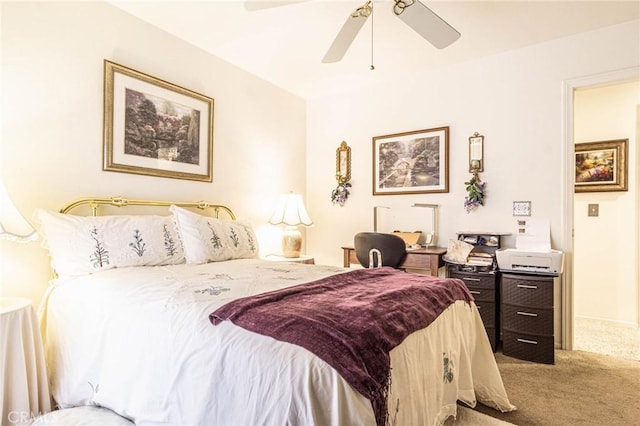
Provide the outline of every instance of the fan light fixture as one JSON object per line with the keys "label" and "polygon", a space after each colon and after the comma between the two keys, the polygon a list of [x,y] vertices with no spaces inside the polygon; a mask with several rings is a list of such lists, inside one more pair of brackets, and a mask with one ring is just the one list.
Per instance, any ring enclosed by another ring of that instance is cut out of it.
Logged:
{"label": "fan light fixture", "polygon": [[[422,37],[438,49],[442,49],[452,44],[461,36],[459,32],[426,6],[418,0],[393,0],[393,13]],[[372,35],[372,63],[373,61],[373,0],[367,0],[365,4],[351,13],[321,61],[327,63],[339,62],[343,57],[370,15],[372,19],[371,31]],[[295,3],[300,3],[302,0],[286,1],[245,0],[245,9],[252,11]],[[370,69],[374,69],[373,64]]]}
{"label": "fan light fixture", "polygon": [[[394,0],[393,13],[406,24],[437,48],[442,49],[450,45],[462,35],[436,14],[418,0]],[[373,1],[368,0],[365,4],[351,13],[322,60],[323,63],[331,63],[340,61],[350,46],[369,16],[373,17]]]}

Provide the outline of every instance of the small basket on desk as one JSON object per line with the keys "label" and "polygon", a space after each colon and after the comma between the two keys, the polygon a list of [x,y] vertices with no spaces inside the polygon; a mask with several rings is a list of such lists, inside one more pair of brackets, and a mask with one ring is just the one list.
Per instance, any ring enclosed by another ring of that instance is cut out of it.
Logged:
{"label": "small basket on desk", "polygon": [[393,231],[392,234],[396,235],[402,238],[407,246],[412,246],[418,244],[418,242],[421,236],[422,236],[422,231],[410,232]]}

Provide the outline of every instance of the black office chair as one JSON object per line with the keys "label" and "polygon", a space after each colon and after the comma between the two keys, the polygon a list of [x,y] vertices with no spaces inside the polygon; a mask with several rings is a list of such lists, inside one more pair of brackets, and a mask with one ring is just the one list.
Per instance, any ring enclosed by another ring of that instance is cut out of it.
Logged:
{"label": "black office chair", "polygon": [[406,254],[406,243],[401,237],[391,234],[371,232],[362,232],[355,235],[354,240],[354,246],[357,258],[360,264],[367,268],[386,266],[392,267],[398,269]]}

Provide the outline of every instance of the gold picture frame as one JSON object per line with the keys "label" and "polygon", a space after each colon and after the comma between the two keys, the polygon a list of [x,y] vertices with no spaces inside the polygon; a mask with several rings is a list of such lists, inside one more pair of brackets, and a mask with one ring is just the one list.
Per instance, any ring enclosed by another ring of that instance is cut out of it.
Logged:
{"label": "gold picture frame", "polygon": [[449,193],[449,126],[373,137],[373,195],[423,194],[428,193]]}
{"label": "gold picture frame", "polygon": [[103,170],[151,176],[211,182],[213,174],[213,141],[214,99],[141,72],[104,59]]}
{"label": "gold picture frame", "polygon": [[575,144],[575,192],[597,192],[628,191],[628,139],[604,141]]}

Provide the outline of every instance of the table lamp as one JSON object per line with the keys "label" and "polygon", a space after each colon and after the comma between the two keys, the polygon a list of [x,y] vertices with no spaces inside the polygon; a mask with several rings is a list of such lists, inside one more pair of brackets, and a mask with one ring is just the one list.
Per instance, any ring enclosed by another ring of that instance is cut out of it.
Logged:
{"label": "table lamp", "polygon": [[[18,211],[11,200],[1,180],[0,181],[0,238],[6,239],[15,242],[28,242],[37,239],[37,233]],[[21,232],[24,234],[18,234],[7,231],[6,229],[14,230],[17,232]]]}
{"label": "table lamp", "polygon": [[[35,413],[42,414],[51,411],[51,401],[43,346],[38,327],[38,318],[32,306],[32,300],[22,297],[4,297],[2,287],[6,276],[0,273],[0,331],[0,363],[4,370],[0,375],[0,401],[4,393],[4,401],[0,403],[0,424],[22,424],[26,419],[31,420]],[[37,239],[37,233],[18,211],[9,197],[0,178],[0,238],[13,242],[24,243]],[[8,261],[0,249],[0,260],[3,264]]]}
{"label": "table lamp", "polygon": [[275,211],[269,220],[269,224],[277,225],[284,224],[286,227],[282,239],[282,244],[283,256],[286,258],[299,258],[302,245],[302,236],[297,227],[300,225],[311,226],[313,223],[306,210],[301,195],[292,193],[281,195],[277,204]]}

